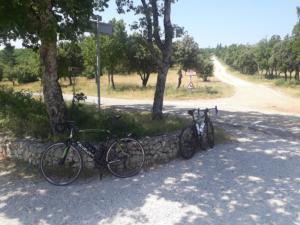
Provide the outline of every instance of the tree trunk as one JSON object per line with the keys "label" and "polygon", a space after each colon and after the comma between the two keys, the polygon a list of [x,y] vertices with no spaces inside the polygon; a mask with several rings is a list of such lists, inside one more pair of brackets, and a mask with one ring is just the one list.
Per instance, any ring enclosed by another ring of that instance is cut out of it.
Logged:
{"label": "tree trunk", "polygon": [[169,68],[169,63],[164,63],[163,65],[158,68],[158,72],[156,88],[155,93],[153,106],[152,111],[152,118],[155,120],[164,118],[163,117],[163,112],[162,114],[163,107],[163,103],[165,87],[166,79]]}
{"label": "tree trunk", "polygon": [[73,84],[72,80],[72,76],[70,75],[68,76],[69,80],[69,86],[72,86]]}
{"label": "tree trunk", "polygon": [[61,88],[58,82],[57,67],[57,63],[56,59],[57,49],[56,41],[49,41],[41,40],[40,53],[40,58],[42,70],[42,77],[43,91],[44,99],[46,107],[53,133],[57,133],[54,128],[56,123],[60,123],[66,120],[66,109],[64,101],[62,94]]}
{"label": "tree trunk", "polygon": [[109,87],[111,82],[110,73],[108,73],[108,74],[108,85]]}
{"label": "tree trunk", "polygon": [[296,67],[295,74],[295,80],[299,81],[297,80],[299,80],[299,75],[300,71],[299,73],[299,67]]}
{"label": "tree trunk", "polygon": [[114,77],[113,73],[110,74],[112,87],[115,91],[116,87],[115,89]]}
{"label": "tree trunk", "polygon": [[177,89],[179,89],[181,85],[182,81],[182,77],[183,77],[181,70],[180,70],[178,74],[178,82]]}
{"label": "tree trunk", "polygon": [[284,72],[285,81],[287,81],[287,71]]}
{"label": "tree trunk", "polygon": [[140,76],[142,81],[142,87],[145,88],[146,88],[150,75],[150,73],[143,73],[145,74],[139,73]]}

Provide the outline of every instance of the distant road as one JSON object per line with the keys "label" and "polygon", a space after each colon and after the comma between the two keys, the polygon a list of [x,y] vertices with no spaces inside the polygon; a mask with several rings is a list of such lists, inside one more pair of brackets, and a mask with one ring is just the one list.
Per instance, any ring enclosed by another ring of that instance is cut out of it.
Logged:
{"label": "distant road", "polygon": [[228,104],[237,105],[241,107],[245,107],[250,108],[256,111],[265,111],[287,113],[291,113],[300,114],[300,100],[286,95],[281,92],[268,87],[264,85],[260,84],[253,83],[242,80],[234,76],[225,70],[224,66],[216,59],[218,58],[213,58],[215,67],[215,75],[221,82],[227,83],[234,86],[236,91],[234,96],[233,96],[227,100]]}

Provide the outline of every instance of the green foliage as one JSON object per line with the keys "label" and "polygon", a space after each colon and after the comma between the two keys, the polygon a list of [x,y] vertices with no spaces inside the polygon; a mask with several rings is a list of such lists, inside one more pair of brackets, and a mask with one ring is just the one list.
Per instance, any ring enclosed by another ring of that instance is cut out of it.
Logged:
{"label": "green foliage", "polygon": [[112,24],[114,33],[110,36],[102,36],[101,43],[101,55],[102,65],[105,67],[109,74],[113,74],[116,72],[124,71],[124,65],[126,62],[127,38],[127,34],[124,21],[122,20],[116,21],[118,20],[114,19],[109,22]]}
{"label": "green foliage", "polygon": [[[178,130],[188,123],[187,119],[183,119],[172,116],[167,117],[162,121],[156,123],[152,122],[150,113],[126,113],[113,110],[101,110],[100,112],[93,106],[80,104],[73,107],[69,105],[68,112],[69,120],[74,120],[80,129],[93,129],[110,130],[113,135],[122,136],[131,132],[134,136],[141,137],[147,135],[157,135]],[[31,94],[25,91],[15,92],[13,90],[2,87],[0,87],[0,131],[10,131],[19,136],[30,136],[45,139],[54,138],[52,137],[45,105],[41,102],[33,98]],[[98,138],[95,140],[102,140],[105,136],[105,132],[96,135],[88,134],[88,138]],[[112,119],[114,114],[119,114],[123,116],[118,120]]]}
{"label": "green foliage", "polygon": [[[123,73],[128,71],[128,60],[127,55],[129,49],[127,43],[128,39],[126,30],[124,22],[121,20],[117,21],[116,18],[109,22],[113,25],[113,29],[114,31],[112,36],[100,36],[100,56],[101,70],[101,74],[104,69],[111,75],[118,72]],[[94,35],[87,37],[86,36],[80,44],[81,49],[83,58],[84,70],[84,75],[90,78],[94,78],[96,71],[96,38]]]}
{"label": "green foliage", "polygon": [[62,42],[59,44],[57,60],[58,64],[58,73],[59,77],[68,77],[70,81],[70,86],[72,83],[72,78],[73,74],[69,71],[68,70],[69,67],[76,67],[83,68],[83,58],[80,46],[75,42]]}
{"label": "green foliage", "polygon": [[187,35],[183,37],[183,39],[178,41],[174,43],[173,58],[173,59],[177,65],[178,64],[185,72],[189,69],[196,69],[198,65],[199,59],[198,61],[198,56],[200,53],[200,49],[198,45],[194,40],[192,37]]}
{"label": "green foliage", "polygon": [[38,1],[32,0],[21,1],[17,0],[0,0],[0,42],[6,41],[9,39],[13,39],[18,38],[23,40],[23,45],[26,46],[37,47],[39,44],[39,40],[51,41],[56,40],[58,32],[60,40],[76,40],[78,36],[84,32],[89,25],[89,20],[94,10],[102,10],[109,5],[107,5],[108,0],[82,0],[78,1],[62,0],[53,0],[55,1],[41,0]]}
{"label": "green foliage", "polygon": [[141,78],[143,83],[143,87],[146,87],[149,78],[151,73],[157,72],[157,65],[156,60],[151,52],[149,44],[146,39],[142,36],[136,33],[135,33],[128,38],[127,50],[127,56],[128,70],[132,72],[137,72]]}
{"label": "green foliage", "polygon": [[14,75],[19,83],[21,84],[33,82],[37,81],[40,76],[38,68],[37,69],[29,65],[21,64],[17,66],[13,69],[13,71]]}
{"label": "green foliage", "polygon": [[28,135],[40,138],[45,138],[50,134],[50,130],[45,107],[42,103],[32,98],[31,94],[24,92],[15,92],[9,89],[2,87],[0,89],[0,130],[10,130],[15,134],[19,136],[28,136]]}
{"label": "green foliage", "polygon": [[2,62],[2,65],[0,65],[3,69],[2,68],[3,77],[14,83],[16,81],[19,83],[27,83],[37,81],[41,76],[41,72],[39,58],[38,54],[30,49],[15,49],[9,45],[1,51],[0,58]]}
{"label": "green foliage", "polygon": [[84,68],[84,76],[88,77],[89,78],[93,78],[95,77],[96,69],[96,44],[95,37],[93,36],[88,36],[90,37],[85,37],[81,43],[80,44],[81,49],[83,58]]}
{"label": "green foliage", "polygon": [[207,56],[199,54],[197,58],[198,58],[198,62],[196,70],[197,71],[199,76],[204,80],[202,81],[207,81],[207,79],[208,77],[213,75],[214,70],[214,66],[212,60]]}
{"label": "green foliage", "polygon": [[213,64],[211,60],[210,61],[211,53],[200,49],[198,45],[194,40],[193,38],[187,35],[182,38],[184,39],[178,41],[174,43],[173,59],[176,64],[183,70],[186,71],[190,69],[196,70],[199,76],[203,78],[204,81],[207,81],[207,76],[212,76],[213,72]]}

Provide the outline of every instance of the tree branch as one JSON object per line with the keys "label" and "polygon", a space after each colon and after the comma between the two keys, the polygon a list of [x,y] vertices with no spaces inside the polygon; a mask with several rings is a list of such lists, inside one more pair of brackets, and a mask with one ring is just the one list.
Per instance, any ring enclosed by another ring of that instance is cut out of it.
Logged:
{"label": "tree branch", "polygon": [[156,44],[163,53],[164,46],[161,40],[159,32],[160,31],[159,24],[159,14],[157,4],[157,0],[151,0],[152,9],[153,19],[153,33],[155,40]]}

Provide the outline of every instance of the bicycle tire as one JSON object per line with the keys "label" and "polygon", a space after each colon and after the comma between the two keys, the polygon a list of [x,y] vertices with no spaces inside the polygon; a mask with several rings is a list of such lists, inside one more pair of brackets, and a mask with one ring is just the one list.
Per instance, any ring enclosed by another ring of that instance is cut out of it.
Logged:
{"label": "bicycle tire", "polygon": [[122,138],[112,143],[108,149],[106,156],[106,163],[109,170],[112,174],[118,177],[122,178],[131,177],[139,173],[144,163],[145,156],[143,148],[139,141],[132,138]]}
{"label": "bicycle tire", "polygon": [[[45,150],[42,154],[40,160],[40,170],[44,178],[50,183],[57,186],[65,186],[70,184],[76,180],[79,176],[82,170],[83,166],[83,162],[82,157],[78,149],[74,148],[72,145],[68,146],[64,143],[60,142],[52,145]],[[53,153],[56,147],[58,149],[63,149],[64,153],[68,148],[66,158],[62,157],[58,158],[58,155],[62,155],[59,153]],[[69,176],[68,172],[73,170],[74,165],[78,166],[77,170]],[[62,158],[64,158],[62,165],[58,165],[61,163]],[[60,180],[59,177],[67,179]],[[50,161],[46,161],[49,157]],[[73,151],[73,154],[69,151]],[[50,167],[52,163],[52,168]],[[53,170],[51,174],[51,169]],[[64,166],[68,168],[64,168]]]}
{"label": "bicycle tire", "polygon": [[180,154],[184,159],[188,159],[192,158],[196,151],[198,144],[198,138],[196,129],[194,125],[193,125],[182,130],[180,135],[179,142],[179,150]]}
{"label": "bicycle tire", "polygon": [[202,149],[213,148],[215,144],[214,135],[214,128],[212,123],[211,120],[208,119],[206,123],[204,128],[204,132],[201,141],[201,145]]}

